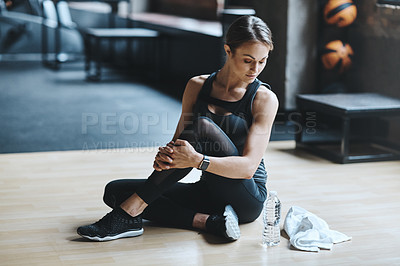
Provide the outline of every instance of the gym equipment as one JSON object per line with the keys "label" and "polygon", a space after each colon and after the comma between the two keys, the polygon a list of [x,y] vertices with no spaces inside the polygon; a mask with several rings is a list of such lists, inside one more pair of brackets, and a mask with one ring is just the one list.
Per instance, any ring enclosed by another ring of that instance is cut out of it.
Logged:
{"label": "gym equipment", "polygon": [[344,43],[340,40],[335,40],[330,42],[326,45],[321,57],[323,65],[327,70],[338,69],[338,73],[342,73],[348,69],[351,65],[352,61],[353,51],[350,45],[346,43]]}
{"label": "gym equipment", "polygon": [[349,0],[329,0],[324,9],[324,18],[326,23],[340,27],[345,27],[353,23],[356,18],[357,14],[357,9],[353,1]]}

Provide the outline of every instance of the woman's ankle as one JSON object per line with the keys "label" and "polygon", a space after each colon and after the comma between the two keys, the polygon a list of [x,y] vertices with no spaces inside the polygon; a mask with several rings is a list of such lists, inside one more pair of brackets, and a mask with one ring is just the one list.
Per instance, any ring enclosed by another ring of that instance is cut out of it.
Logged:
{"label": "woman's ankle", "polygon": [[206,230],[206,222],[208,218],[211,215],[200,213],[196,213],[193,220],[192,226],[195,228],[203,230]]}
{"label": "woman's ankle", "polygon": [[120,207],[126,212],[133,217],[140,215],[148,205],[135,193],[121,204]]}

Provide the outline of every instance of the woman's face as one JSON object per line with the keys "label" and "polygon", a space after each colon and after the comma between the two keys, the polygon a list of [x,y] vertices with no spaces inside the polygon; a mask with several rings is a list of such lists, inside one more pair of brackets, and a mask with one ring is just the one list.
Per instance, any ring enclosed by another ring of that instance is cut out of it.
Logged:
{"label": "woman's face", "polygon": [[244,43],[240,46],[233,52],[230,49],[228,45],[225,45],[225,49],[231,64],[232,70],[238,77],[241,80],[246,83],[252,83],[258,76],[263,70],[267,62],[268,57],[270,49],[267,44],[257,41],[249,41]]}

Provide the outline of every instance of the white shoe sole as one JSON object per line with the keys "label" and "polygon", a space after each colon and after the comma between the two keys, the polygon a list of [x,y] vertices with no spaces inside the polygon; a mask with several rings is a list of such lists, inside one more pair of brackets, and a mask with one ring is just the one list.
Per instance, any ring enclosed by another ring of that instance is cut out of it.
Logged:
{"label": "white shoe sole", "polygon": [[142,235],[144,231],[143,228],[139,230],[130,231],[126,232],[113,236],[100,237],[96,236],[92,237],[92,236],[81,235],[82,237],[95,241],[109,241],[118,239],[122,238],[133,237]]}
{"label": "white shoe sole", "polygon": [[238,218],[237,215],[232,207],[233,206],[227,205],[224,212],[225,220],[226,233],[228,237],[232,240],[236,240],[239,239],[240,235],[240,230],[238,222]]}

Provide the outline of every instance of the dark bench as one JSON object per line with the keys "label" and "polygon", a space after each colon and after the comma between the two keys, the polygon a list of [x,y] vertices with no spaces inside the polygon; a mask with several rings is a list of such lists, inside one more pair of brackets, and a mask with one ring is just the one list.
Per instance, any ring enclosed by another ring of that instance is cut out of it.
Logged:
{"label": "dark bench", "polygon": [[142,25],[162,31],[168,34],[179,35],[183,33],[188,34],[193,34],[202,35],[219,38],[223,37],[223,31],[222,26],[220,21],[214,21],[202,20],[193,18],[185,17],[181,17],[174,15],[158,13],[146,12],[138,13],[129,15],[129,19]]}
{"label": "dark bench", "polygon": [[[87,78],[90,80],[94,80],[96,81],[101,79],[101,71],[103,59],[103,54],[101,48],[101,42],[104,40],[124,40],[129,42],[138,39],[142,40],[147,39],[152,39],[156,42],[159,37],[159,33],[156,31],[147,29],[139,28],[100,28],[98,29],[94,28],[90,29],[90,28],[86,30],[86,43],[87,41],[85,56],[85,70],[87,74]],[[154,58],[156,74],[158,75],[158,71],[159,53],[157,45],[155,50],[154,48]],[[133,59],[130,53],[130,45],[127,45],[127,58],[130,62]],[[96,72],[92,73],[92,60],[95,64],[95,71]]]}
{"label": "dark bench", "polygon": [[[254,10],[246,9],[235,9],[234,12],[229,11],[219,10],[215,0],[189,2],[182,0],[165,0],[155,9],[148,9],[149,12],[135,13],[120,13],[115,19],[119,22],[115,25],[120,25],[124,23],[130,24],[134,28],[142,28],[157,31],[162,37],[158,42],[162,51],[162,62],[159,73],[162,78],[172,80],[186,80],[195,73],[206,72],[210,72],[221,66],[224,59],[222,45],[224,30],[224,23],[228,24],[232,19],[236,18],[241,14],[254,14]],[[75,11],[77,22],[84,27],[94,28],[88,24],[88,20],[81,19],[84,11],[90,16],[92,15],[88,5],[82,5],[76,2],[72,6]],[[111,49],[101,56],[112,55],[108,58],[113,58]],[[169,7],[178,5],[183,8],[167,10]],[[196,62],[196,64],[188,64],[188,58],[191,58],[191,62]],[[90,74],[91,78],[96,79],[96,74]],[[133,49],[133,55],[137,56],[137,51]],[[199,9],[192,6],[192,4],[198,5]],[[222,14],[227,13],[226,17],[217,13]],[[192,53],[195,46],[196,53]],[[203,7],[206,11],[201,11]],[[96,49],[93,47],[92,52]],[[207,12],[207,16],[203,17]],[[194,17],[186,17],[192,15]]]}
{"label": "dark bench", "polygon": [[[300,128],[296,134],[296,148],[301,148],[306,149],[318,155],[338,163],[363,162],[391,160],[396,160],[400,159],[400,147],[395,143],[389,142],[385,136],[380,136],[383,131],[379,124],[382,118],[386,118],[390,116],[400,116],[400,100],[373,93],[356,93],[352,94],[297,95],[297,106],[302,114],[299,122]],[[353,128],[350,124],[354,124]]]}

